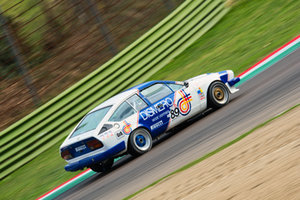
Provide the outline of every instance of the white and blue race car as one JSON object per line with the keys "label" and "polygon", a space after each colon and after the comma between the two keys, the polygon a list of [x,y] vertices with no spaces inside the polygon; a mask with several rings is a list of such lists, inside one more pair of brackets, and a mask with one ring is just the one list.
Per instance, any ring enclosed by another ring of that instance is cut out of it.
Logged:
{"label": "white and blue race car", "polygon": [[61,157],[69,163],[65,167],[65,171],[76,171],[88,167],[97,172],[103,172],[109,170],[112,166],[115,158],[128,153],[135,156],[140,155],[150,150],[152,146],[152,140],[161,134],[209,108],[219,108],[227,104],[230,99],[230,94],[234,93],[239,90],[233,86],[241,79],[234,77],[233,71],[227,70],[222,72],[205,74],[189,79],[183,82],[167,81],[152,81],[141,84],[131,88],[107,100],[99,105],[87,114],[78,124],[65,140],[60,148]]}

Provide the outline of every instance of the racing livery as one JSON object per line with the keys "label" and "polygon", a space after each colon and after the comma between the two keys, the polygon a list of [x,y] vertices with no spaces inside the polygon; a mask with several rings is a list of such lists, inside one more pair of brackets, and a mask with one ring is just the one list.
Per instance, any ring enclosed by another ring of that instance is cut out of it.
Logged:
{"label": "racing livery", "polygon": [[234,77],[234,73],[230,70],[219,72],[200,75],[182,82],[170,81],[152,81],[141,84],[131,88],[107,100],[99,105],[87,114],[78,124],[65,140],[60,148],[61,157],[69,163],[65,167],[65,171],[76,171],[88,167],[97,172],[101,172],[109,170],[112,166],[115,158],[128,153],[135,156],[140,155],[150,150],[152,146],[152,140],[161,134],[209,108],[219,108],[227,104],[230,99],[230,94],[234,93],[239,90],[233,86],[240,80]]}

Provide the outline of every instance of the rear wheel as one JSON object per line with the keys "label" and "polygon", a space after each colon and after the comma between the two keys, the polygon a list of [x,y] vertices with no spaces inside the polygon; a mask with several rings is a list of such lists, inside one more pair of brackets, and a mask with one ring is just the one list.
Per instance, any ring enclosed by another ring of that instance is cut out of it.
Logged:
{"label": "rear wheel", "polygon": [[134,156],[138,156],[143,154],[150,150],[152,147],[152,138],[150,134],[147,130],[143,128],[139,128],[139,129],[134,130],[130,135],[129,139],[128,150],[129,153]]}
{"label": "rear wheel", "polygon": [[108,159],[99,163],[95,164],[94,164],[91,166],[89,167],[95,172],[106,172],[110,170],[113,164],[114,160],[115,159],[111,158],[109,159]]}
{"label": "rear wheel", "polygon": [[208,103],[209,107],[215,108],[219,108],[225,105],[229,102],[229,92],[225,84],[221,82],[217,81],[218,82],[213,82],[210,86],[208,92]]}

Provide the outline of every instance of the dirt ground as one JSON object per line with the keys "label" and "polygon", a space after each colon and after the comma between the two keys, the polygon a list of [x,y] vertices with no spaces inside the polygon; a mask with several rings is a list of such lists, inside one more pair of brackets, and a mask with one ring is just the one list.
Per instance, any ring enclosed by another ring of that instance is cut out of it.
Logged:
{"label": "dirt ground", "polygon": [[137,195],[132,199],[152,199],[184,199],[188,200],[193,199],[220,199],[224,200],[241,199],[300,199],[300,107],[298,107],[287,113],[252,133],[248,136],[235,144],[209,158],[186,170],[169,177],[152,187]]}

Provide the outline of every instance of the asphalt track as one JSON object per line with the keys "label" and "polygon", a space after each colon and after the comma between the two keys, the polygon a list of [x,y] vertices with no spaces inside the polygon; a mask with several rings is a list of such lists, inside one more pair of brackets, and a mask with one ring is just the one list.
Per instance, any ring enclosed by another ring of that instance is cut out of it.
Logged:
{"label": "asphalt track", "polygon": [[91,177],[57,197],[56,199],[121,199],[141,189],[162,177],[198,158],[208,153],[278,114],[299,103],[300,103],[300,48],[274,65],[240,86],[239,87],[240,91],[232,97],[232,101],[228,105],[221,109],[214,111],[210,111],[199,117],[188,122],[186,126],[180,127],[175,133],[164,135],[157,143],[150,152],[135,159],[129,156],[122,159],[117,162],[110,173],[106,174],[97,174]]}

